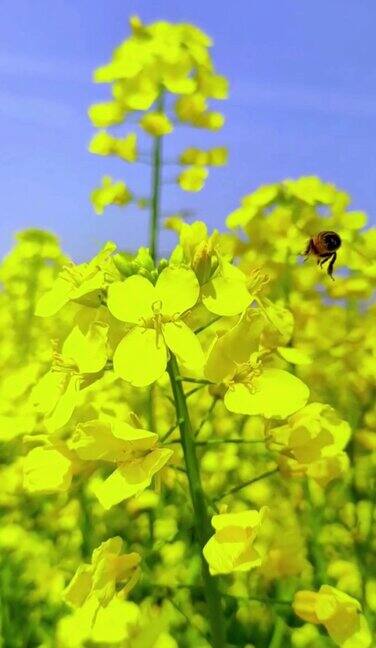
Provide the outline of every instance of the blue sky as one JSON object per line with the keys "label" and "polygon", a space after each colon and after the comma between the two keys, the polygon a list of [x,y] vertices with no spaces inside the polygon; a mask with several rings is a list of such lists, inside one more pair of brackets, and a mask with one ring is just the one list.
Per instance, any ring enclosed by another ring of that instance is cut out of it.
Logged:
{"label": "blue sky", "polygon": [[[214,38],[213,55],[218,71],[229,77],[231,84],[230,100],[221,104],[228,120],[224,129],[215,135],[182,131],[168,145],[169,156],[190,144],[229,145],[230,162],[227,168],[213,170],[206,187],[199,195],[184,194],[170,183],[174,171],[167,169],[163,198],[164,215],[186,206],[211,225],[222,227],[226,215],[236,207],[241,197],[263,183],[315,173],[351,192],[355,208],[366,210],[375,223],[376,203],[376,44],[375,36],[376,0],[238,0],[232,3],[209,0],[159,0],[2,0],[2,17],[0,25],[0,52],[1,222],[0,255],[10,248],[13,232],[32,225],[55,231],[61,239],[65,251],[78,261],[89,257],[108,238],[127,248],[145,243],[147,215],[133,209],[112,209],[103,217],[94,216],[87,196],[106,172],[127,181],[139,194],[151,185],[147,166],[130,167],[113,160],[90,155],[86,149],[93,130],[86,115],[88,104],[108,98],[108,88],[91,83],[91,70],[108,60],[112,49],[128,35],[127,17],[136,13],[147,23],[157,19],[194,22]],[[163,238],[162,248],[169,245],[169,238]]]}

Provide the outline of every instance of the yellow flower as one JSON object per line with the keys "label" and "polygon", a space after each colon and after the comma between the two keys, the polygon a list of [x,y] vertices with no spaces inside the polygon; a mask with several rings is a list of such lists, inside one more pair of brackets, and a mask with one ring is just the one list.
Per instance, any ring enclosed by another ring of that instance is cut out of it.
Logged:
{"label": "yellow flower", "polygon": [[78,608],[83,606],[88,599],[94,599],[98,606],[105,607],[112,601],[116,593],[117,582],[126,583],[121,590],[122,595],[128,594],[138,580],[140,557],[138,553],[122,554],[123,541],[118,535],[102,543],[98,548],[93,551],[91,564],[84,564],[79,567],[65,591],[65,600],[73,607]]}
{"label": "yellow flower", "polygon": [[72,361],[80,374],[93,373],[98,373],[103,369],[107,361],[107,352],[106,345],[107,341],[108,325],[100,321],[95,321],[90,324],[86,334],[83,333],[78,325],[74,327],[64,342],[62,349],[62,357]]}
{"label": "yellow flower", "polygon": [[320,486],[324,488],[333,480],[343,476],[349,470],[350,462],[348,455],[344,452],[339,452],[334,456],[325,457],[311,464],[307,467],[306,474],[317,482]]}
{"label": "yellow flower", "polygon": [[40,317],[48,317],[55,314],[66,304],[70,301],[74,301],[89,306],[98,307],[101,302],[101,294],[105,284],[105,271],[111,267],[112,261],[111,256],[116,249],[116,245],[109,241],[102,249],[90,262],[77,265],[72,264],[64,267],[50,289],[39,300],[36,307],[35,314]]}
{"label": "yellow flower", "polygon": [[262,567],[263,574],[269,579],[279,579],[288,576],[300,576],[307,565],[306,552],[302,536],[297,528],[288,529],[275,527],[275,534],[272,544],[269,548]]}
{"label": "yellow flower", "polygon": [[207,166],[209,158],[208,152],[198,148],[193,147],[189,147],[182,152],[179,159],[180,164],[185,165]]}
{"label": "yellow flower", "polygon": [[207,283],[202,288],[202,299],[203,303],[208,310],[216,315],[229,316],[236,315],[244,311],[250,305],[254,298],[247,286],[247,278],[241,270],[226,260],[220,259],[216,270]]}
{"label": "yellow flower", "polygon": [[286,424],[270,431],[269,437],[271,444],[276,443],[276,446],[288,459],[281,459],[281,467],[282,471],[302,474],[306,474],[323,486],[333,479],[341,475],[348,466],[347,456],[342,451],[350,439],[351,433],[350,426],[338,416],[334,409],[321,403],[310,403],[291,416]]}
{"label": "yellow flower", "polygon": [[130,638],[131,634],[133,641],[134,630],[140,622],[141,611],[135,603],[123,599],[118,596],[114,596],[106,607],[100,607],[94,597],[89,598],[82,607],[77,608],[69,615],[64,617],[59,621],[57,629],[57,645],[61,648],[82,648],[85,644],[92,643],[102,645],[119,644]]}
{"label": "yellow flower", "polygon": [[179,158],[180,164],[184,165],[207,166],[222,166],[226,164],[228,159],[228,151],[226,147],[217,147],[210,149],[207,151],[193,147],[189,147],[182,152]]}
{"label": "yellow flower", "polygon": [[223,166],[227,164],[228,160],[228,149],[225,147],[214,147],[208,151],[208,166]]}
{"label": "yellow flower", "polygon": [[158,448],[158,435],[143,429],[133,427],[127,423],[116,420],[111,422],[96,420],[92,420],[77,426],[75,434],[69,443],[69,447],[76,452],[79,458],[85,461],[104,461],[114,463],[118,466],[108,478],[94,487],[94,491],[103,507],[108,509],[126,499],[139,494],[149,487],[155,474],[160,471],[169,460],[173,453],[170,449]]}
{"label": "yellow flower", "polygon": [[62,428],[70,419],[80,398],[80,391],[85,380],[90,380],[90,374],[100,374],[107,361],[107,339],[108,325],[99,321],[93,321],[89,326],[85,335],[78,325],[74,327],[63,344],[62,353],[54,353],[52,367],[37,383],[33,388],[30,395],[30,402],[35,410],[44,414],[44,423],[49,433]]}
{"label": "yellow flower", "polygon": [[94,135],[89,145],[89,151],[94,154],[105,156],[116,155],[126,162],[134,162],[138,159],[137,142],[137,136],[135,133],[131,133],[123,138],[116,138],[110,135],[105,131],[101,131]]}
{"label": "yellow flower", "polygon": [[114,141],[113,148],[114,154],[121,158],[123,160],[127,162],[135,162],[138,158],[137,141],[137,137],[136,133],[129,133],[127,136],[121,139],[115,139]]}
{"label": "yellow flower", "polygon": [[205,98],[202,94],[198,93],[180,97],[175,105],[176,116],[183,122],[198,128],[205,128],[216,131],[220,129],[224,125],[225,119],[221,113],[217,112],[211,112],[207,111],[207,103]]}
{"label": "yellow flower", "polygon": [[95,212],[99,215],[103,214],[105,208],[111,205],[123,206],[129,204],[132,200],[132,195],[124,182],[120,181],[114,182],[110,176],[104,176],[102,180],[102,186],[94,189],[91,193],[91,202]]}
{"label": "yellow flower", "polygon": [[140,121],[140,126],[149,134],[155,137],[159,137],[171,133],[173,130],[173,126],[171,122],[167,116],[163,113],[159,113],[155,112],[146,114]]}
{"label": "yellow flower", "polygon": [[335,588],[327,585],[322,585],[319,592],[307,591],[298,591],[294,597],[293,607],[295,614],[304,620],[314,624],[323,624],[330,636],[337,645],[343,648],[368,648],[371,644],[372,639],[365,619],[361,613],[361,605],[357,600]]}
{"label": "yellow flower", "polygon": [[181,172],[178,178],[178,182],[181,188],[185,191],[192,192],[196,192],[200,191],[203,187],[208,176],[208,171],[204,167],[195,165],[197,166],[191,166]]}
{"label": "yellow flower", "polygon": [[59,491],[63,492],[68,490],[70,486],[74,471],[75,462],[73,453],[68,450],[62,443],[54,445],[48,445],[32,449],[26,456],[23,464],[24,486],[27,491],[33,493],[50,493]]}
{"label": "yellow flower", "polygon": [[116,139],[105,131],[100,131],[94,135],[90,142],[89,147],[89,152],[95,154],[104,156],[111,155],[113,151],[114,141]]}
{"label": "yellow flower", "polygon": [[30,402],[36,411],[44,415],[43,421],[46,428],[49,432],[53,432],[61,428],[68,423],[79,401],[81,377],[77,371],[73,366],[68,365],[65,370],[58,371],[50,370],[40,379],[31,392],[30,397]]}
{"label": "yellow flower", "polygon": [[248,570],[261,565],[261,558],[253,545],[267,509],[263,507],[259,512],[255,510],[245,511],[238,513],[230,513],[215,515],[211,520],[216,533],[211,537],[203,549],[203,554],[209,565],[210,573],[214,575]]}
{"label": "yellow flower", "polygon": [[195,275],[191,270],[175,267],[167,267],[160,274],[155,286],[142,276],[136,275],[128,278],[124,281],[111,283],[108,293],[108,308],[114,317],[129,324],[132,328],[121,341],[115,351],[113,359],[115,373],[135,386],[146,386],[159,379],[165,371],[167,362],[167,349],[171,350],[185,367],[196,371],[203,367],[203,354],[199,341],[192,331],[184,322],[182,318],[185,312],[195,305],[199,296],[199,286]]}
{"label": "yellow flower", "polygon": [[124,118],[126,110],[120,103],[116,101],[94,104],[88,110],[89,117],[95,127],[103,128],[121,123]]}
{"label": "yellow flower", "polygon": [[229,411],[240,414],[261,415],[267,418],[285,418],[305,405],[309,395],[309,389],[300,379],[286,371],[272,368],[265,368],[258,350],[260,342],[260,336],[265,324],[264,315],[258,310],[250,308],[234,327],[216,339],[209,350],[205,367],[205,376],[214,383],[222,383],[227,390],[224,397],[224,403]]}

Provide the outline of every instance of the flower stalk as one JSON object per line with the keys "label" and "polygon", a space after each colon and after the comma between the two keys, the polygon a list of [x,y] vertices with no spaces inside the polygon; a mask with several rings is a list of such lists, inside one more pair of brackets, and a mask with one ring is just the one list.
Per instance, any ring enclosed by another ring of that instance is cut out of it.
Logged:
{"label": "flower stalk", "polygon": [[195,441],[188,410],[185,396],[179,376],[179,372],[176,359],[172,354],[167,367],[174,399],[179,426],[180,434],[192,503],[194,509],[196,532],[201,554],[203,582],[212,636],[212,644],[214,648],[224,648],[226,642],[221,598],[216,579],[210,574],[208,565],[202,553],[203,548],[212,534],[204,491],[202,486]]}
{"label": "flower stalk", "polygon": [[[153,144],[152,161],[152,184],[151,209],[149,243],[150,254],[155,263],[158,255],[158,227],[160,204],[161,182],[162,160],[162,136],[155,136]],[[163,112],[164,99],[163,92],[161,92],[157,102],[157,112]]]}

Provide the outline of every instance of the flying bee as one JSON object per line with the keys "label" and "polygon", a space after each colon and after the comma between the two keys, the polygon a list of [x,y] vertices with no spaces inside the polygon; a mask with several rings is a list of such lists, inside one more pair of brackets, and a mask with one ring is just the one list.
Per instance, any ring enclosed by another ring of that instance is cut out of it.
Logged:
{"label": "flying bee", "polygon": [[334,280],[332,275],[335,261],[336,261],[337,255],[336,251],[341,247],[341,238],[335,231],[323,231],[315,235],[309,240],[306,248],[304,254],[307,259],[309,255],[313,255],[317,257],[317,263],[322,268],[324,264],[329,261],[329,264],[327,270],[328,275]]}

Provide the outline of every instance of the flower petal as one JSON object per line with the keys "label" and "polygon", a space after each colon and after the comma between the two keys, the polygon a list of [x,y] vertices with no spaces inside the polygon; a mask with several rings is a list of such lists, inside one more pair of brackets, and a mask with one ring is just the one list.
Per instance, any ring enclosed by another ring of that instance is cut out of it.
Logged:
{"label": "flower petal", "polygon": [[140,387],[149,385],[160,378],[165,370],[167,361],[167,354],[165,344],[161,336],[157,343],[157,332],[153,329],[143,329],[139,327],[135,327],[122,339],[115,352],[113,358],[114,370],[116,374],[136,387]]}
{"label": "flower petal", "polygon": [[108,298],[107,302],[108,308],[114,317],[122,321],[137,324],[141,318],[150,318],[153,314],[152,309],[152,305],[158,298],[154,286],[146,278],[139,275],[134,275],[122,281],[118,281],[111,284],[108,290]]}
{"label": "flower petal", "polygon": [[49,432],[53,432],[63,427],[70,419],[80,398],[80,377],[76,375],[71,375],[67,374],[63,376],[65,385],[54,409],[44,420],[45,426]]}
{"label": "flower petal", "polygon": [[54,448],[46,446],[44,447],[36,447],[29,452],[24,461],[24,486],[30,492],[46,493],[60,491],[65,491],[69,488],[72,477],[72,463],[69,458]]}
{"label": "flower petal", "polygon": [[247,288],[245,275],[238,268],[226,263],[222,272],[216,276],[203,286],[202,291],[202,300],[207,309],[212,313],[223,316],[232,316],[240,313],[246,309],[253,299]]}
{"label": "flower petal", "polygon": [[35,314],[40,317],[48,317],[57,313],[69,300],[72,287],[69,283],[59,276],[55,281],[51,289],[41,296],[37,303]]}
{"label": "flower petal", "polygon": [[202,370],[204,362],[204,355],[199,340],[190,328],[184,322],[180,321],[175,323],[167,323],[163,325],[163,332],[166,344],[177,357],[179,362],[187,368],[196,371]]}
{"label": "flower petal", "polygon": [[81,373],[96,373],[102,370],[107,360],[106,344],[107,340],[108,325],[99,321],[92,322],[86,335],[83,334],[79,326],[75,326],[70,333],[63,344],[62,353],[64,357],[73,359],[78,368]]}
{"label": "flower petal", "polygon": [[285,371],[276,369],[266,369],[253,381],[252,390],[244,384],[240,383],[236,384],[226,392],[224,401],[227,408],[234,413],[253,415],[261,415],[267,418],[285,418],[305,405],[309,396],[309,389],[302,381],[295,376]]}
{"label": "flower petal", "polygon": [[144,457],[127,464],[123,464],[117,469],[103,482],[95,488],[95,493],[104,508],[108,509],[126,499],[140,493],[150,486],[153,476],[157,472],[165,465],[172,455],[173,451],[166,449],[156,449],[148,454]]}
{"label": "flower petal", "polygon": [[159,298],[162,302],[162,311],[165,316],[171,316],[185,312],[197,302],[200,290],[197,278],[193,271],[189,269],[180,267],[167,267],[161,273],[158,278],[156,285],[156,289]]}
{"label": "flower petal", "polygon": [[207,355],[205,370],[205,376],[214,383],[218,383],[225,379],[233,376],[236,371],[237,365],[247,362],[251,353],[257,351],[259,347],[260,335],[264,325],[265,319],[258,309],[249,309],[233,327],[222,335],[217,337],[212,344]]}

